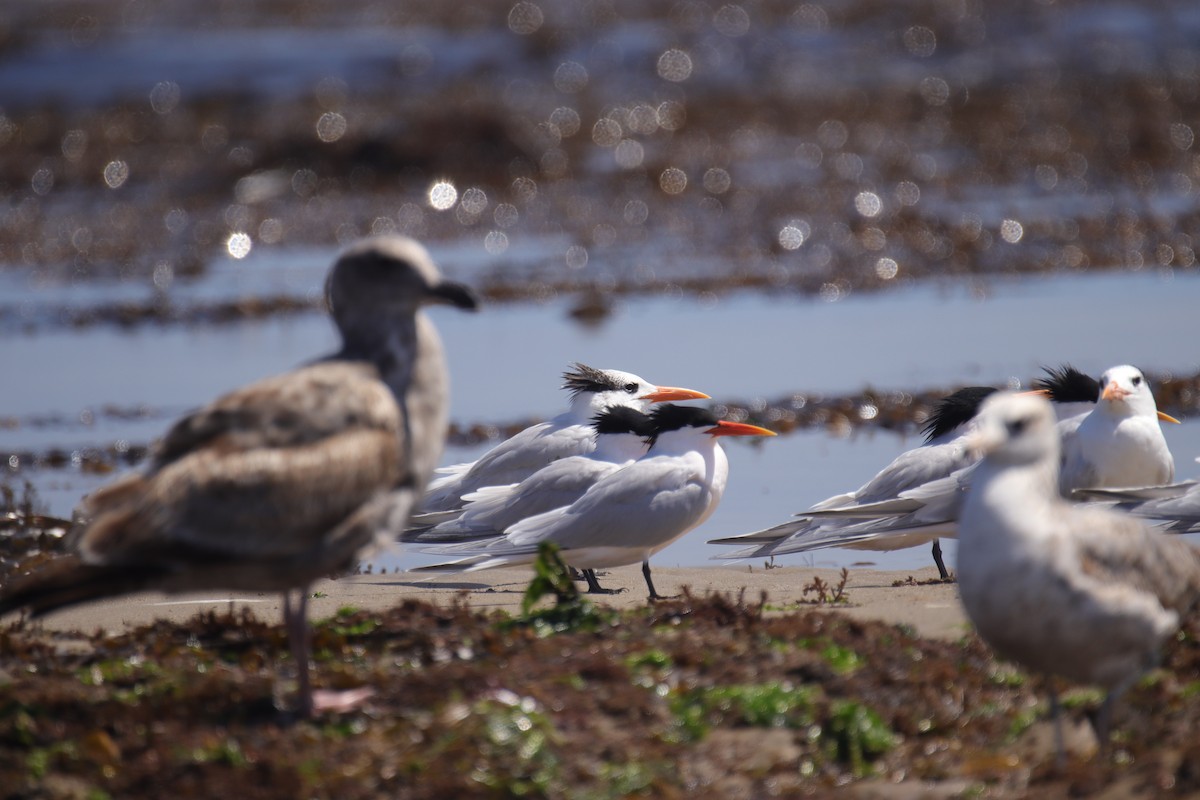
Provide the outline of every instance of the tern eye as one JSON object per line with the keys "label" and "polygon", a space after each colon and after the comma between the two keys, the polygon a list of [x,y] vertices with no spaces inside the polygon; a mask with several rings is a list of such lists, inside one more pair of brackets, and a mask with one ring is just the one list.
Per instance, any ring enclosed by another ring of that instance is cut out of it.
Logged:
{"label": "tern eye", "polygon": [[630,382],[623,387],[626,392],[630,394],[634,394],[637,391],[638,387],[637,383]]}
{"label": "tern eye", "polygon": [[1133,386],[1139,386],[1142,382],[1142,376],[1134,376],[1131,381]]}

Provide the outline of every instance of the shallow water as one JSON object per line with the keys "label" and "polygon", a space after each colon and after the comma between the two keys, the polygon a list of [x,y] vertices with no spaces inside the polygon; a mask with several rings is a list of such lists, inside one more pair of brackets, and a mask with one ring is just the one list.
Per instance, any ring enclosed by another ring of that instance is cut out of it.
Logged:
{"label": "shallow water", "polygon": [[[1186,375],[1200,370],[1200,353],[1195,346],[1195,297],[1200,296],[1200,274],[1148,271],[1135,273],[943,283],[848,297],[837,302],[743,294],[698,303],[690,297],[629,299],[601,326],[585,327],[568,318],[562,303],[492,307],[477,315],[432,311],[446,346],[453,379],[452,419],[494,423],[558,413],[563,401],[559,376],[572,361],[633,371],[654,382],[701,389],[719,401],[777,398],[792,393],[849,393],[868,387],[905,390],[976,383],[1000,384],[1037,377],[1041,367],[1067,362],[1094,374],[1121,362]],[[336,346],[336,335],[324,314],[312,313],[225,325],[124,330],[103,326],[10,336],[0,354],[0,375],[37,375],[37,379],[5,392],[3,414],[15,417],[57,412],[73,415],[87,407],[108,404],[181,410],[254,379],[290,368]],[[23,430],[3,434],[10,448],[26,446]],[[321,285],[313,272],[306,290]]]}
{"label": "shallow water", "polygon": [[[1038,365],[1069,361],[1092,373],[1126,360],[1147,367],[1197,371],[1193,312],[1200,276],[1149,272],[914,286],[887,293],[853,295],[837,302],[742,294],[703,304],[683,297],[629,300],[599,327],[583,327],[566,316],[562,304],[493,307],[477,315],[433,312],[445,342],[453,376],[452,418],[465,424],[553,416],[564,404],[559,375],[571,360],[633,370],[655,382],[701,388],[719,402],[802,393],[847,393],[868,386],[905,389],[1025,380],[1038,375]],[[5,450],[98,447],[120,441],[145,445],[185,409],[246,382],[293,366],[334,346],[335,336],[325,315],[317,312],[224,325],[181,327],[53,329],[10,337],[0,354],[0,373],[38,376],[4,395],[3,413],[23,423],[0,434]],[[865,431],[843,439],[823,431],[805,431],[750,445],[730,443],[731,480],[723,505],[703,527],[658,555],[656,564],[700,564],[721,551],[704,540],[774,525],[820,499],[861,485],[892,458],[920,441],[881,431]],[[56,514],[67,514],[81,495],[108,479],[65,470],[24,471]],[[824,566],[868,563],[895,569],[923,567],[929,559],[924,547],[896,553],[829,551],[787,559]],[[1200,422],[1164,427],[1183,478],[1200,473],[1190,459],[1200,453]],[[292,289],[303,292],[320,284],[309,254],[295,260],[270,262],[277,274],[306,274]],[[150,410],[147,418],[123,419],[92,413],[108,405]],[[449,449],[443,463],[470,460],[488,446]],[[391,567],[426,561],[389,555],[377,561]],[[41,289],[23,299],[37,304]]]}

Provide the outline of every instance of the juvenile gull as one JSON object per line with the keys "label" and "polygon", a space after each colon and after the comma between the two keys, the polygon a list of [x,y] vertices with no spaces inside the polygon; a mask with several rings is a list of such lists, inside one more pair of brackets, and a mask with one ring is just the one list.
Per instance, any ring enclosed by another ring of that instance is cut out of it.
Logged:
{"label": "juvenile gull", "polygon": [[[1161,646],[1200,599],[1200,553],[1182,540],[1164,535],[1135,519],[1106,509],[1070,504],[1058,493],[1059,441],[1053,409],[1043,398],[1004,394],[985,401],[970,441],[984,456],[974,474],[961,517],[958,562],[959,592],[967,614],[984,640],[1001,655],[1037,672],[1104,687],[1109,692],[1094,721],[1102,745],[1107,739],[1113,704],[1138,678],[1157,663]],[[1051,683],[1059,757],[1063,757],[1061,722]]]}
{"label": "juvenile gull", "polygon": [[[610,406],[623,405],[646,411],[652,403],[674,400],[708,399],[708,395],[688,389],[653,385],[634,374],[617,370],[598,369],[577,362],[564,375],[564,387],[572,393],[569,409],[549,421],[533,425],[498,445],[476,461],[438,469],[440,476],[431,483],[421,506],[423,512],[433,512],[458,509],[464,504],[463,496],[486,486],[506,485],[520,481],[553,461],[570,456],[587,454],[595,448],[592,418]],[[424,529],[419,527],[400,536],[402,542],[414,541]]]}
{"label": "juvenile gull", "polygon": [[[560,546],[565,563],[584,570],[643,563],[643,573],[651,599],[659,599],[650,575],[648,558],[703,522],[711,515],[722,497],[728,477],[728,461],[717,440],[722,436],[774,436],[771,431],[755,426],[721,420],[705,409],[666,405],[651,411],[655,430],[647,455],[601,479],[569,506],[524,519],[508,528],[503,536],[464,545],[430,548],[428,552],[469,555],[460,561],[420,568],[429,571],[471,571],[533,562],[541,542],[548,541]],[[603,590],[589,579],[591,592]]]}
{"label": "juvenile gull", "polygon": [[[333,266],[326,287],[331,313],[343,339],[341,351],[299,369],[237,389],[178,421],[155,448],[145,468],[96,491],[84,502],[88,523],[77,538],[77,551],[14,583],[0,597],[0,613],[24,607],[39,615],[70,605],[138,591],[255,590],[280,591],[299,682],[298,713],[313,712],[306,610],[308,587],[316,579],[352,567],[360,550],[406,521],[440,455],[446,432],[448,383],[440,341],[419,307],[437,302],[473,310],[477,303],[468,288],[443,280],[423,247],[406,237],[367,238],[347,249]],[[316,706],[335,706],[343,697],[319,692]]]}

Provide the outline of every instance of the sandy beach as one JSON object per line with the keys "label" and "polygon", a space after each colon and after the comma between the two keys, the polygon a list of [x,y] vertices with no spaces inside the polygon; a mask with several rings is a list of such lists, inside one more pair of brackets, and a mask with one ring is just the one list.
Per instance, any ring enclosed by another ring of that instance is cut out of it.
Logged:
{"label": "sandy beach", "polygon": [[[383,611],[409,598],[445,605],[462,597],[475,609],[517,612],[532,571],[513,568],[450,576],[416,573],[360,574],[316,584],[309,607],[312,619],[328,618],[347,606],[370,611]],[[919,635],[943,639],[957,639],[969,630],[953,584],[921,584],[936,577],[935,568],[911,571],[850,570],[843,603],[823,606],[854,617],[911,626]],[[179,623],[205,610],[224,611],[245,606],[266,623],[275,621],[280,613],[280,595],[215,594],[169,595],[146,593],[69,609],[44,618],[47,630],[92,632],[101,628],[113,634],[160,619]],[[765,593],[771,609],[790,610],[816,601],[816,592],[803,592],[817,578],[834,587],[842,579],[838,570],[797,567],[765,569],[760,565],[731,566],[657,568],[653,573],[656,585],[663,594],[675,594],[686,588],[696,597],[711,592],[734,594],[744,591],[747,600],[756,602]],[[646,604],[645,587],[639,567],[609,570],[600,577],[605,588],[624,589],[618,594],[591,597],[598,603],[622,610]]]}

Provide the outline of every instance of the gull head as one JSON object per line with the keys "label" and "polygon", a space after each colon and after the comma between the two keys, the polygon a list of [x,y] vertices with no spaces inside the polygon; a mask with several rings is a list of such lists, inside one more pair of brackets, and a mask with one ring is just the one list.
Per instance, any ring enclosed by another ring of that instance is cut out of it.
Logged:
{"label": "gull head", "polygon": [[444,304],[467,310],[477,310],[479,301],[469,288],[461,284],[445,280],[425,248],[412,238],[396,235],[364,238],[342,252],[330,273],[326,286],[326,297],[333,317],[341,329],[363,324],[364,318],[392,316],[397,313],[414,313],[421,305]]}
{"label": "gull head", "polygon": [[976,430],[968,436],[967,445],[975,452],[993,463],[1009,465],[1029,464],[1058,457],[1059,447],[1056,416],[1050,401],[1034,394],[1003,392],[992,396],[985,401],[976,419]]}

